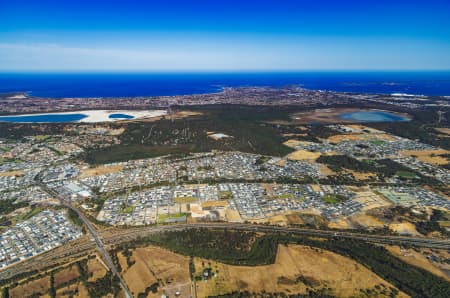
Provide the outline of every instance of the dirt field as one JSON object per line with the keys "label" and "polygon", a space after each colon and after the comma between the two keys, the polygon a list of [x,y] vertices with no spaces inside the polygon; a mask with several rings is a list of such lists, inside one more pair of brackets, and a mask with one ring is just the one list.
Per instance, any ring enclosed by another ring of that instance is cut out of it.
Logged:
{"label": "dirt field", "polygon": [[91,282],[95,281],[99,278],[104,277],[107,272],[107,271],[103,264],[96,258],[94,259],[89,259],[87,266],[88,266],[88,277],[89,275],[88,281]]}
{"label": "dirt field", "polygon": [[342,218],[341,218],[336,221],[332,221],[328,223],[328,227],[330,228],[343,229],[348,229],[352,228],[352,226],[346,219]]}
{"label": "dirt field", "polygon": [[22,285],[20,285],[10,290],[10,297],[14,298],[15,297],[19,298],[28,297],[32,295],[34,293],[40,293],[45,294],[48,292],[50,285],[50,277],[48,276],[43,277],[43,278],[36,280],[30,282]]}
{"label": "dirt field", "polygon": [[373,179],[377,177],[377,175],[376,173],[372,173],[360,172],[349,170],[348,172],[352,174],[355,178],[356,180],[360,181],[364,181]]}
{"label": "dirt field", "polygon": [[435,130],[443,134],[448,135],[450,136],[450,128],[434,128]]}
{"label": "dirt field", "polygon": [[123,165],[119,165],[105,166],[101,165],[103,166],[97,166],[99,167],[85,169],[81,171],[80,178],[83,178],[91,176],[97,176],[102,175],[119,172],[123,170],[124,166]]}
{"label": "dirt field", "polygon": [[280,214],[282,215],[277,215],[266,218],[259,220],[255,220],[251,222],[258,223],[268,223],[272,225],[285,226],[289,225],[288,224],[288,220],[286,216],[287,215]]}
{"label": "dirt field", "polygon": [[301,141],[293,139],[292,139],[285,141],[283,144],[289,147],[294,148],[300,145],[307,145],[313,143],[311,142],[305,141]]}
{"label": "dirt field", "polygon": [[297,214],[290,214],[286,215],[286,216],[289,225],[304,225],[305,223],[301,217]]}
{"label": "dirt field", "polygon": [[[75,298],[85,298],[89,297],[89,295],[86,288],[85,287],[82,283],[83,282],[78,282],[78,283],[70,285],[66,287],[57,290],[57,297],[66,298],[72,297]],[[73,296],[68,293],[74,293],[72,292],[77,292],[77,294],[73,295]]]}
{"label": "dirt field", "polygon": [[22,176],[24,175],[24,171],[22,170],[16,170],[16,171],[0,172],[0,176],[5,177],[10,177],[14,176],[17,177]]}
{"label": "dirt field", "polygon": [[389,224],[389,229],[397,233],[402,234],[408,234],[410,235],[419,236],[420,234],[416,229],[414,225],[414,224],[407,222],[404,222],[400,223],[393,223]]}
{"label": "dirt field", "polygon": [[358,225],[367,228],[382,228],[384,227],[384,223],[380,220],[375,217],[368,215],[362,214],[358,214],[351,217],[350,220],[352,222],[356,225]]}
{"label": "dirt field", "polygon": [[440,150],[425,150],[421,151],[417,150],[408,150],[400,151],[400,154],[404,156],[414,156],[419,160],[423,162],[432,164],[437,165],[444,165],[449,163],[450,161],[448,158],[439,155],[448,154],[450,154],[450,151],[442,149],[438,149]]}
{"label": "dirt field", "polygon": [[[130,289],[136,297],[140,293],[144,292],[147,287],[155,283],[159,282],[160,285],[157,297],[161,297],[164,291],[169,297],[173,297],[176,291],[180,291],[182,297],[187,297],[191,296],[190,289],[189,258],[171,252],[157,247],[147,247],[145,248],[138,248],[134,251],[132,257],[137,262],[122,272],[124,278]],[[121,267],[126,269],[126,266]]]}
{"label": "dirt field", "polygon": [[291,160],[308,161],[314,161],[318,158],[320,157],[321,153],[319,152],[312,152],[305,150],[298,150],[290,154],[286,157]]}
{"label": "dirt field", "polygon": [[242,222],[242,219],[238,211],[237,210],[233,210],[229,208],[226,211],[226,215],[227,221],[232,222]]}
{"label": "dirt field", "polygon": [[[438,276],[442,277],[450,282],[450,276],[443,271],[434,263],[428,259],[427,259],[425,255],[413,249],[405,249],[398,246],[386,246],[386,249],[394,255],[398,257],[402,260],[412,265],[425,269]],[[450,270],[450,265],[447,263],[447,270]]]}
{"label": "dirt field", "polygon": [[368,134],[364,133],[362,134],[339,134],[328,137],[328,141],[332,143],[338,143],[344,141],[348,141],[367,140],[391,141],[395,139],[393,137],[389,135],[384,133],[374,134]]}
{"label": "dirt field", "polygon": [[62,284],[68,281],[78,278],[80,276],[76,265],[73,265],[54,274],[54,284],[56,288],[60,286]]}
{"label": "dirt field", "polygon": [[337,174],[327,166],[324,164],[319,164],[319,168],[320,174],[324,176],[329,176]]}
{"label": "dirt field", "polygon": [[[359,294],[359,289],[372,289],[377,285],[392,286],[361,265],[348,258],[327,251],[296,245],[285,246],[280,244],[275,264],[266,266],[249,267],[245,266],[233,266],[198,258],[195,259],[196,275],[203,275],[205,268],[211,268],[214,276],[208,280],[201,280],[196,283],[198,297],[204,297],[218,295],[237,290],[253,292],[263,292],[305,293],[307,287],[318,289],[329,287],[333,289],[333,294],[346,297]],[[405,297],[402,293],[399,297]]]}
{"label": "dirt field", "polygon": [[356,194],[354,200],[361,203],[365,204],[365,207],[363,207],[364,212],[365,211],[376,208],[383,207],[391,206],[392,204],[391,202],[387,200],[382,196],[366,188],[361,188],[357,190],[355,190]]}
{"label": "dirt field", "polygon": [[[173,119],[181,119],[194,116],[200,116],[204,114],[205,113],[194,111],[177,111],[173,113],[172,116]],[[165,117],[170,119],[170,117],[169,115],[165,116]]]}

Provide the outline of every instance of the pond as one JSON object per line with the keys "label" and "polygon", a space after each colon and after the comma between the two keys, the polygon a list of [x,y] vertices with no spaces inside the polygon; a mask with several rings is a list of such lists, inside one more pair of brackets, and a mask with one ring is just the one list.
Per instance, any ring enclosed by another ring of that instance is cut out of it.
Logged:
{"label": "pond", "polygon": [[409,121],[410,119],[406,117],[396,114],[388,112],[382,111],[357,111],[355,112],[348,112],[340,114],[339,118],[352,121],[359,122],[390,122]]}
{"label": "pond", "polygon": [[0,122],[5,122],[26,123],[57,123],[76,122],[81,120],[87,117],[87,115],[81,114],[40,114],[38,115],[28,115],[6,116],[0,116]]}

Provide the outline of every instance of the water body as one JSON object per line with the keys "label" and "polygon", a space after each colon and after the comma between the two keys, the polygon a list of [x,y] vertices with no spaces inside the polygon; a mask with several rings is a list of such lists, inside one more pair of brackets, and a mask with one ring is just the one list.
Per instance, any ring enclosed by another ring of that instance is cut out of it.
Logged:
{"label": "water body", "polygon": [[0,92],[29,92],[32,96],[61,98],[65,97],[120,97],[178,95],[210,93],[219,91],[224,87],[255,86],[270,86],[277,87],[295,85],[310,89],[365,93],[402,93],[420,95],[450,95],[450,72],[321,72],[257,73],[110,73],[67,73],[63,74],[51,73],[0,73]]}
{"label": "water body", "polygon": [[114,114],[109,115],[109,118],[112,119],[133,119],[134,117],[130,115],[118,113]]}
{"label": "water body", "polygon": [[87,117],[87,115],[81,114],[43,114],[41,115],[33,115],[11,116],[0,116],[0,122],[5,122],[26,123],[61,123],[76,122],[81,120]]}
{"label": "water body", "polygon": [[355,112],[350,112],[339,115],[339,118],[352,121],[359,122],[391,122],[408,121],[411,119],[399,115],[387,112],[381,111],[359,111]]}

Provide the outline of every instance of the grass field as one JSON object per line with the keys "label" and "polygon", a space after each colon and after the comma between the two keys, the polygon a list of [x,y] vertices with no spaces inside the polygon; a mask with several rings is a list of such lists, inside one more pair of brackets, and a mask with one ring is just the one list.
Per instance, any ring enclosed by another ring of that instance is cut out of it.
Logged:
{"label": "grass field", "polygon": [[337,194],[328,193],[328,194],[323,195],[321,199],[325,202],[329,204],[337,204],[341,202],[345,201],[349,198],[347,198],[344,196]]}
{"label": "grass field", "polygon": [[158,217],[158,223],[163,223],[167,220],[172,218],[174,219],[178,218],[182,218],[183,216],[187,216],[187,214],[185,213],[176,213],[172,214],[159,214]]}
{"label": "grass field", "polygon": [[397,171],[396,174],[396,176],[403,178],[410,179],[412,179],[416,177],[416,175],[414,173],[406,171]]}
{"label": "grass field", "polygon": [[199,200],[198,198],[190,197],[176,197],[174,200],[175,203],[183,204],[192,203],[198,202]]}

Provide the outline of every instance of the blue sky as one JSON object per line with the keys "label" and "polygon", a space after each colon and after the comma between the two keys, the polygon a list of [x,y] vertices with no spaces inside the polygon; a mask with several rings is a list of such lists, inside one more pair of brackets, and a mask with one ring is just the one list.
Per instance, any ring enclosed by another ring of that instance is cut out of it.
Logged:
{"label": "blue sky", "polygon": [[450,70],[450,1],[406,1],[401,0],[357,1],[292,1],[286,0],[232,1],[199,0],[191,1],[83,1],[48,1],[0,0],[0,71],[260,71],[333,70]]}

